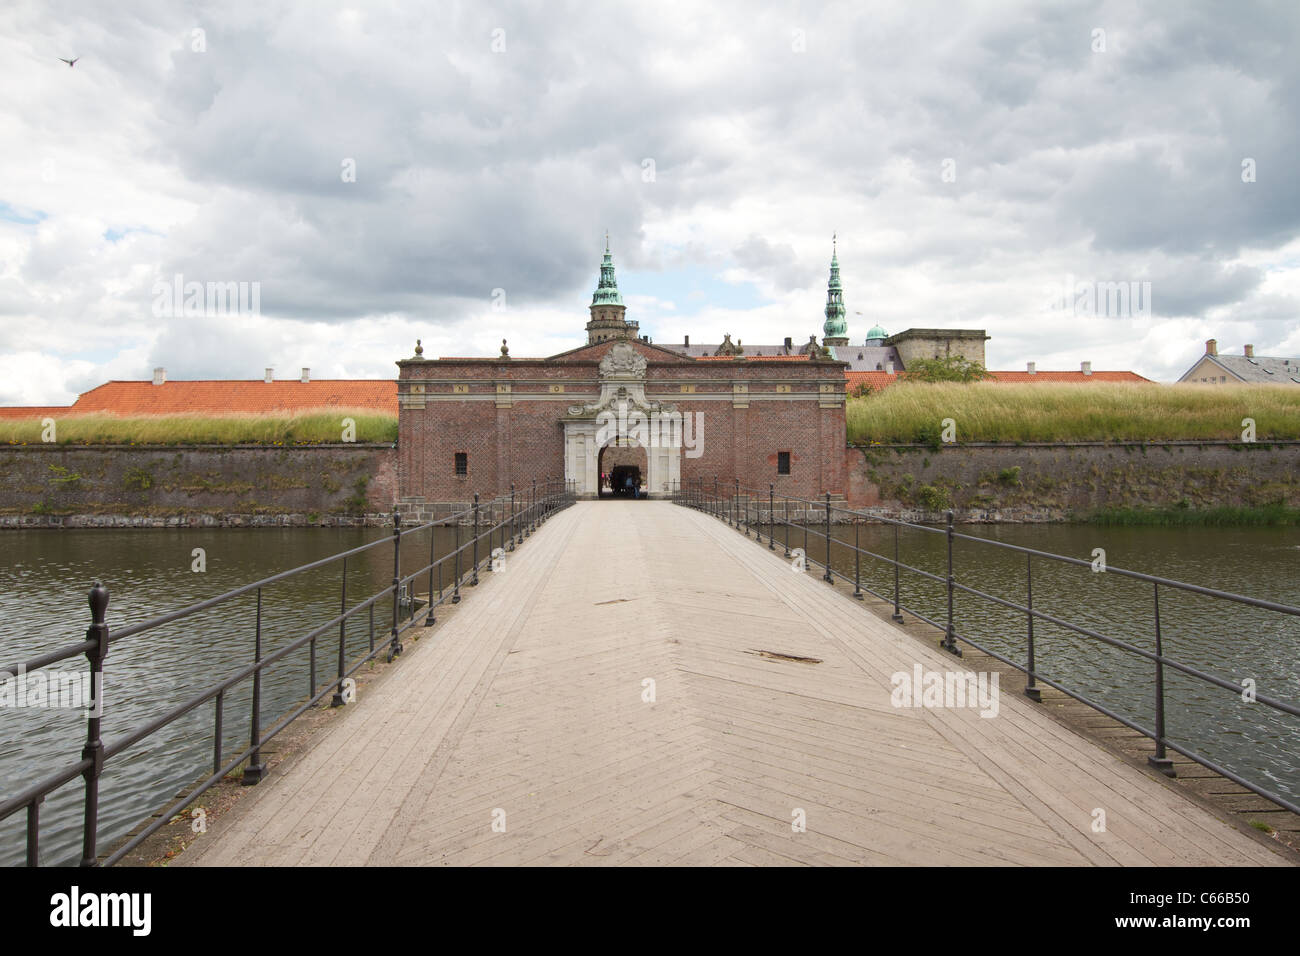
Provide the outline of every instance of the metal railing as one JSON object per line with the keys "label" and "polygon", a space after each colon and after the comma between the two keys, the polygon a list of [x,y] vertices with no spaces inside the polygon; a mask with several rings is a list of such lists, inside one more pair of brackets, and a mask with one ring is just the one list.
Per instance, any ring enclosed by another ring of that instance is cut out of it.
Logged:
{"label": "metal railing", "polygon": [[[1027,675],[1026,697],[1041,702],[1040,682],[1061,692],[1154,741],[1155,747],[1147,762],[1168,776],[1176,776],[1168,751],[1176,752],[1292,812],[1300,813],[1300,805],[1263,785],[1239,775],[1197,751],[1168,739],[1165,673],[1167,668],[1242,698],[1243,685],[1165,655],[1161,619],[1161,590],[1181,591],[1300,619],[1300,607],[1251,597],[1106,565],[1106,573],[1151,585],[1154,651],[1033,607],[1034,561],[1093,569],[1090,561],[955,532],[953,511],[947,511],[945,527],[913,523],[855,510],[833,502],[827,493],[821,501],[776,493],[771,483],[766,491],[742,487],[737,478],[686,479],[674,502],[711,515],[763,543],[765,524],[768,550],[783,547],[785,557],[791,557],[790,534],[801,535],[805,561],[824,567],[823,580],[833,584],[837,578],[853,585],[853,598],[862,599],[864,592],[893,605],[892,619],[901,623],[903,610],[943,632],[940,648],[961,657],[959,641]],[[1154,727],[1148,727],[1119,713],[1077,689],[1042,674],[1035,660],[1035,621],[1043,621],[1150,662],[1154,672]],[[992,594],[957,579],[954,573],[954,548],[958,542],[1025,555],[1025,604]],[[954,612],[957,594],[969,595],[1025,616],[1024,660],[1013,659],[956,630]],[[904,562],[900,559],[900,529],[946,538],[946,574],[935,574]],[[947,607],[933,616],[901,602],[900,579],[902,571],[944,587]],[[861,548],[858,529],[868,523],[894,528],[892,557]],[[883,593],[862,583],[862,558],[877,561],[892,569],[892,587]],[[1300,717],[1299,706],[1258,692],[1251,700],[1281,714]],[[854,571],[852,576],[832,568],[831,544],[854,553]],[[832,537],[832,524],[852,524],[854,536],[852,543]],[[821,561],[814,556],[809,537],[824,544]]]}
{"label": "metal railing", "polygon": [[[109,590],[97,580],[88,595],[92,621],[83,642],[61,647],[0,669],[4,674],[27,674],[54,663],[86,655],[97,704],[102,702],[103,672],[111,645],[252,594],[256,602],[252,661],[162,714],[108,742],[101,737],[102,706],[89,712],[82,758],[0,802],[0,821],[26,809],[26,865],[40,864],[40,806],[48,795],[81,776],[84,782],[81,866],[98,866],[99,782],[106,766],[114,757],[211,700],[214,706],[212,772],[189,793],[167,806],[154,822],[129,839],[101,862],[112,866],[246,760],[241,782],[253,786],[266,775],[260,750],[293,721],[333,692],[331,707],[345,704],[345,681],[361,667],[385,652],[390,663],[403,649],[400,636],[412,627],[434,625],[436,609],[445,602],[458,603],[463,579],[476,586],[480,567],[491,562],[496,550],[513,551],[548,518],[573,502],[572,483],[552,477],[480,503],[477,492],[471,507],[403,530],[399,510],[393,509],[391,536],[288,570],[149,620],[111,630],[107,622]],[[263,591],[276,583],[340,562],[340,613],[270,654],[263,654]],[[308,699],[265,731],[262,726],[262,682],[264,669],[306,646],[310,651]],[[349,606],[347,587],[348,560],[391,545],[393,565],[391,584]],[[233,758],[223,753],[224,702],[229,690],[252,677],[249,745]],[[338,627],[337,675],[320,688],[317,681],[317,641]],[[429,563],[403,575],[400,539],[428,531],[430,539]],[[369,650],[349,666],[346,657],[346,630],[349,620],[364,612],[369,618]],[[391,604],[388,640],[375,644],[375,610],[382,602]],[[411,586],[427,574],[428,610],[421,626]],[[455,548],[435,558],[435,528],[455,527]],[[463,525],[469,525],[466,541],[460,542]],[[486,555],[479,554],[486,538]]]}

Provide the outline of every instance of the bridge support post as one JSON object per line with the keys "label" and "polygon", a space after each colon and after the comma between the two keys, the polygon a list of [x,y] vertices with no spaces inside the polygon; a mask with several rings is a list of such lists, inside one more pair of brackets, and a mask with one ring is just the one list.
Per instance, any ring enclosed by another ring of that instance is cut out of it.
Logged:
{"label": "bridge support post", "polygon": [[1173,777],[1177,774],[1172,761],[1168,758],[1166,746],[1165,703],[1163,672],[1163,655],[1158,583],[1153,582],[1156,668],[1155,673],[1156,707],[1156,753],[1148,758],[1148,763],[1166,776]]}
{"label": "bridge support post", "polygon": [[789,518],[789,498],[785,497],[783,504],[783,520],[784,532],[783,536],[784,546],[784,557],[788,558],[791,557],[791,551],[789,545],[789,531],[790,527]]}
{"label": "bridge support post", "polygon": [[1023,694],[1036,702],[1042,702],[1041,689],[1036,686],[1033,607],[1032,602],[1032,555],[1026,553],[1027,613],[1027,684]]}
{"label": "bridge support post", "polygon": [[479,495],[476,491],[474,494],[473,515],[473,563],[472,578],[470,582],[470,586],[477,586],[479,582],[478,579],[478,547],[480,534],[479,529],[480,514]]}
{"label": "bridge support post", "polygon": [[903,618],[900,607],[900,571],[899,562],[900,554],[899,547],[900,527],[899,523],[894,523],[894,559],[893,563],[894,577],[894,609],[891,616],[895,622],[903,623]]}
{"label": "bridge support post", "polygon": [[774,484],[769,482],[769,527],[768,544],[769,550],[775,550],[774,543]]}
{"label": "bridge support post", "polygon": [[390,663],[396,656],[401,654],[403,649],[399,639],[400,568],[400,549],[401,519],[398,509],[394,507],[393,518],[393,550],[394,569],[392,583],[392,614],[391,641],[387,659]]}
{"label": "bridge support post", "polygon": [[459,603],[461,599],[459,592],[459,585],[461,578],[460,528],[459,513],[457,513],[453,521],[455,538],[454,559],[454,579],[453,594],[451,600],[453,604]]}
{"label": "bridge support post", "polygon": [[260,708],[262,677],[262,588],[257,588],[254,662],[256,667],[253,677],[250,729],[250,745],[252,749],[241,779],[241,784],[246,786],[257,785],[265,775],[265,767],[262,763],[260,749]]}
{"label": "bridge support post", "polygon": [[947,622],[944,640],[941,644],[943,649],[957,656],[962,656],[962,652],[955,642],[955,634],[953,621],[954,613],[954,603],[955,581],[953,570],[954,518],[954,512],[950,509],[947,513],[946,525],[947,555]]}
{"label": "bridge support post", "polygon": [[831,558],[831,509],[829,492],[825,492],[825,572],[822,579],[833,585],[834,580],[833,576]]}
{"label": "bridge support post", "polygon": [[855,586],[854,591],[852,596],[856,599],[863,600],[863,593],[860,587],[860,559],[859,528],[860,524],[855,514],[854,519],[854,542],[855,576],[854,580]]}
{"label": "bridge support post", "polygon": [[[425,623],[426,628],[436,624],[434,590],[434,568],[436,549],[436,525],[430,525],[429,529],[430,537],[430,565],[428,577],[428,612]],[[440,565],[438,569],[439,579],[439,598],[441,598],[441,570]]]}
{"label": "bridge support post", "polygon": [[[331,707],[339,707],[345,704],[343,696],[343,682],[346,668],[345,653],[346,629],[347,619],[340,621],[339,630],[339,639],[337,663],[337,682],[335,691],[331,700]],[[342,561],[342,571],[340,613],[345,615],[347,611],[347,590],[346,586],[347,564],[346,556]]]}
{"label": "bridge support post", "polygon": [[515,487],[512,481],[510,488],[510,510],[511,518],[508,526],[510,531],[509,542],[507,550],[512,551],[516,548],[517,518],[515,500]]}
{"label": "bridge support post", "polygon": [[97,866],[97,842],[99,795],[99,783],[104,761],[104,748],[101,736],[101,723],[103,707],[103,664],[108,651],[109,631],[105,621],[109,596],[107,588],[97,580],[89,593],[88,599],[93,621],[86,633],[86,640],[96,642],[86,653],[91,675],[91,689],[95,705],[89,712],[87,720],[87,742],[81,757],[92,762],[84,772],[85,790],[82,867]]}

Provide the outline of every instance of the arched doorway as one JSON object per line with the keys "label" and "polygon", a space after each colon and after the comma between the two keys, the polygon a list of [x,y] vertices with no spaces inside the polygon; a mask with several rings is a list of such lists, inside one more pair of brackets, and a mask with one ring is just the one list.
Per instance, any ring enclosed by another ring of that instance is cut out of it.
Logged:
{"label": "arched doorway", "polygon": [[600,396],[591,402],[569,406],[562,420],[566,478],[576,496],[595,497],[605,492],[599,476],[610,473],[613,465],[604,461],[607,448],[625,449],[638,457],[622,465],[639,469],[640,485],[648,497],[670,497],[679,484],[682,443],[681,415],[673,404],[645,398],[646,360],[629,341],[617,342],[599,363]]}
{"label": "arched doorway", "polygon": [[598,457],[598,468],[601,478],[600,497],[645,497],[648,490],[648,456],[645,448],[624,440],[611,443],[600,450]]}

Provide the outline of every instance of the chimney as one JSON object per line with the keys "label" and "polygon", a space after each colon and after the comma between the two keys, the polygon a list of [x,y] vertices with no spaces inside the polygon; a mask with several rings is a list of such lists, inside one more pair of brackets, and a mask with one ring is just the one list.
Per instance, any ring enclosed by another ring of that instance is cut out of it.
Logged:
{"label": "chimney", "polygon": [[1081,364],[1081,370],[1084,375],[1092,375],[1091,362],[1089,361],[1082,361]]}
{"label": "chimney", "polygon": [[687,336],[684,336],[684,345],[685,347],[689,347],[689,335],[685,335]]}
{"label": "chimney", "polygon": [[153,385],[157,386],[166,383],[166,372],[164,367],[156,367],[153,371]]}
{"label": "chimney", "polygon": [[268,384],[273,383],[273,371],[274,371],[272,367],[265,368],[264,382]]}
{"label": "chimney", "polygon": [[1248,358],[1254,358],[1253,344],[1246,344],[1244,347],[1244,356]]}
{"label": "chimney", "polygon": [[307,367],[303,367],[301,375],[301,382],[305,384],[310,382],[310,369]]}
{"label": "chimney", "polygon": [[1206,355],[1217,356],[1217,340],[1213,339],[1206,340]]}
{"label": "chimney", "polygon": [[785,337],[784,342],[784,347],[788,353],[792,348],[792,337]]}
{"label": "chimney", "polygon": [[1036,364],[1033,360],[1027,363],[1027,370],[1028,374],[1036,374]]}

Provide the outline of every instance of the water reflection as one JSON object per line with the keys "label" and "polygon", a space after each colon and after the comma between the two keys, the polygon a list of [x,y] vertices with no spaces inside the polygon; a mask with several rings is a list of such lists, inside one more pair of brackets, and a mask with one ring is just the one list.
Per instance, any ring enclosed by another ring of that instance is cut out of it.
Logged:
{"label": "water reflection", "polygon": [[[346,585],[349,605],[391,586],[394,562],[390,535],[376,529],[322,529],[107,530],[19,531],[0,536],[0,618],[8,625],[0,635],[0,660],[7,663],[83,639],[89,619],[85,595],[92,581],[102,579],[110,590],[109,627],[118,628],[212,597],[258,579],[380,539],[385,543],[348,561]],[[253,662],[258,596],[254,593],[111,645],[105,667],[103,737],[109,743]],[[108,762],[101,782],[100,849],[107,848],[199,774],[211,771],[216,705],[207,702]],[[0,797],[8,796],[78,759],[85,739],[85,718],[76,711],[0,708]],[[337,562],[264,588],[261,614],[263,655],[280,649],[340,612],[344,568]],[[76,863],[81,839],[82,789],[79,780],[54,792],[41,807],[42,863]],[[304,647],[263,670],[262,723],[264,729],[308,698],[312,684],[310,647]],[[389,640],[393,604],[387,598],[347,623],[344,646],[349,664],[376,642]],[[247,680],[225,693],[222,752],[231,757],[249,745],[252,681]],[[458,533],[452,528],[402,538],[403,575],[429,562],[431,544],[439,557],[453,550]],[[23,862],[25,818],[21,812],[0,824],[0,864]],[[337,671],[338,631],[317,639],[316,688],[321,689]],[[206,551],[206,573],[191,571],[195,547]],[[84,658],[55,665],[56,669],[84,669]],[[428,590],[424,577],[414,585],[417,595]],[[450,588],[453,573],[448,569],[441,582]]]}

